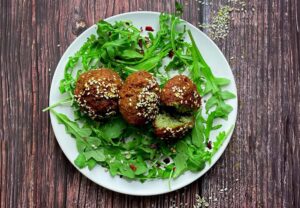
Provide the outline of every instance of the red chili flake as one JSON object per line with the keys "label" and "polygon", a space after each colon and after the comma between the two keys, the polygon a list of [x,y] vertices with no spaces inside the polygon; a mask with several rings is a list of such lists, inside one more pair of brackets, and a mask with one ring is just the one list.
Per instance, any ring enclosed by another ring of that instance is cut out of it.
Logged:
{"label": "red chili flake", "polygon": [[173,171],[177,170],[176,169],[176,167],[173,167]]}
{"label": "red chili flake", "polygon": [[210,140],[207,144],[207,148],[212,149],[212,142]]}
{"label": "red chili flake", "polygon": [[146,26],[145,29],[147,31],[154,31],[154,29],[150,26]]}
{"label": "red chili flake", "polygon": [[136,166],[132,164],[129,165],[132,170],[135,171],[137,170]]}
{"label": "red chili flake", "polygon": [[171,59],[174,55],[174,54],[173,50],[170,50],[168,54],[168,55]]}
{"label": "red chili flake", "polygon": [[142,48],[143,46],[143,44],[142,39],[139,39],[138,42],[139,47]]}

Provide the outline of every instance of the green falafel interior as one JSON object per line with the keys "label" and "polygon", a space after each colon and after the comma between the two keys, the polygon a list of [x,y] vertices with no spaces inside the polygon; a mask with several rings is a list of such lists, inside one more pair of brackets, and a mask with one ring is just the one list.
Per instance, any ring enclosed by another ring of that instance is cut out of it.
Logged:
{"label": "green falafel interior", "polygon": [[[70,95],[70,100],[74,100],[74,92],[77,79],[79,75],[92,69],[103,68],[110,68],[117,72],[123,80],[131,73],[141,70],[149,71],[162,85],[169,80],[167,71],[171,69],[179,73],[185,71],[196,86],[199,95],[209,97],[203,108],[189,116],[184,115],[179,117],[162,114],[158,115],[154,124],[161,129],[171,128],[171,137],[178,136],[172,129],[182,132],[181,126],[185,131],[183,137],[172,142],[166,142],[158,138],[154,134],[156,130],[151,124],[145,125],[141,128],[130,125],[119,114],[106,120],[96,121],[80,111],[77,102],[72,102],[71,107],[75,116],[74,122],[65,115],[54,110],[59,103],[47,108],[65,127],[66,131],[76,140],[78,156],[74,163],[80,168],[86,168],[93,169],[97,164],[108,170],[112,176],[118,175],[126,178],[139,180],[176,178],[186,171],[198,171],[202,170],[225,140],[229,132],[219,132],[215,142],[209,143],[213,141],[210,134],[221,126],[214,123],[216,119],[226,119],[232,110],[231,106],[226,103],[227,99],[236,98],[233,93],[221,89],[230,83],[228,79],[217,77],[213,74],[210,68],[205,61],[196,45],[191,32],[185,30],[179,17],[182,11],[177,11],[173,14],[161,13],[159,20],[160,29],[154,32],[149,31],[147,35],[143,35],[139,29],[127,21],[122,21],[111,24],[103,20],[97,22],[97,34],[90,36],[86,42],[74,56],[70,58],[65,68],[64,78],[60,82],[59,90],[63,94]],[[166,163],[161,160],[167,157],[172,158],[172,162]],[[165,59],[169,59],[167,66],[162,66]],[[189,35],[191,42],[184,41]],[[60,103],[66,103],[65,99]],[[170,54],[174,55],[171,59]]]}
{"label": "green falafel interior", "polygon": [[186,124],[190,125],[191,124],[194,122],[193,116],[171,116],[171,115],[166,113],[162,113],[157,116],[155,120],[155,125],[159,128],[177,128]]}
{"label": "green falafel interior", "polygon": [[154,128],[155,135],[160,138],[163,139],[179,139],[186,135],[186,134],[194,125],[194,119],[193,115],[180,115],[178,114],[172,115],[169,113],[164,112],[162,113],[157,115],[157,116],[153,124]]}

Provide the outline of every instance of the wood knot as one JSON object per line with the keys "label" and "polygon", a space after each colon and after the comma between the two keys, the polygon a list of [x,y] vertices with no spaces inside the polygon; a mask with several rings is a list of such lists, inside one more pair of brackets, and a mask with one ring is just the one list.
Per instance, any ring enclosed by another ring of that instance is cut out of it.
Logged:
{"label": "wood knot", "polygon": [[85,21],[83,20],[78,20],[76,21],[75,21],[72,27],[72,32],[75,36],[79,36],[83,31],[87,29],[87,26]]}

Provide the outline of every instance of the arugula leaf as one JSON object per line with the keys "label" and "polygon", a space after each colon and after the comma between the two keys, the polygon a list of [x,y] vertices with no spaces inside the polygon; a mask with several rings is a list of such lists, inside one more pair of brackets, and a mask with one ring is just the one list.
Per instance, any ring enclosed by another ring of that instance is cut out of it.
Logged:
{"label": "arugula leaf", "polygon": [[212,154],[215,154],[220,148],[223,143],[232,131],[234,127],[235,126],[231,126],[231,128],[226,132],[224,131],[220,132],[216,138],[216,140],[214,143],[213,141]]}
{"label": "arugula leaf", "polygon": [[203,119],[201,115],[201,109],[199,109],[196,116],[195,121],[195,125],[193,129],[192,130],[192,142],[196,147],[200,147],[203,143],[205,138],[205,128],[203,124]]}
{"label": "arugula leaf", "polygon": [[195,172],[198,171],[202,170],[205,166],[205,162],[207,161],[204,160],[202,155],[194,155],[193,157],[189,157],[188,162],[187,160],[187,165],[188,169]]}
{"label": "arugula leaf", "polygon": [[97,149],[95,150],[88,151],[86,152],[81,153],[85,156],[86,160],[90,160],[88,159],[92,158],[98,162],[106,161],[105,160],[106,157],[105,157],[103,149]]}
{"label": "arugula leaf", "polygon": [[134,50],[124,50],[120,55],[120,57],[127,60],[127,59],[131,60],[132,59],[139,59],[143,58],[143,55]]}
{"label": "arugula leaf", "polygon": [[130,168],[129,164],[127,165],[123,165],[119,167],[120,174],[126,177],[131,179],[135,178],[135,174],[133,170]]}
{"label": "arugula leaf", "polygon": [[210,111],[208,110],[210,109],[214,106],[218,104],[218,100],[217,97],[213,96],[211,96],[207,101],[205,107],[206,108],[206,112]]}
{"label": "arugula leaf", "polygon": [[224,91],[220,92],[220,95],[223,100],[232,99],[236,97],[234,94],[228,91]]}
{"label": "arugula leaf", "polygon": [[213,122],[215,118],[215,113],[217,112],[213,111],[215,112],[211,112],[208,116],[206,123],[205,133],[206,143],[209,141],[210,132],[213,130]]}
{"label": "arugula leaf", "polygon": [[76,122],[70,120],[66,115],[59,113],[58,113],[52,109],[50,111],[55,115],[57,119],[60,124],[64,124],[66,129],[67,133],[71,134],[73,137],[78,138],[85,138],[90,136],[92,132],[92,130],[91,129],[86,127],[84,128],[80,128]]}
{"label": "arugula leaf", "polygon": [[230,84],[230,80],[225,78],[215,78],[215,83],[219,86],[224,86]]}
{"label": "arugula leaf", "polygon": [[136,168],[135,175],[139,175],[143,174],[147,172],[147,166],[143,159],[141,159],[143,158],[139,156],[137,159],[137,160],[134,164]]}
{"label": "arugula leaf", "polygon": [[75,163],[77,167],[81,168],[80,169],[85,167],[86,165],[86,159],[84,155],[83,154],[79,154],[75,160],[74,163]]}
{"label": "arugula leaf", "polygon": [[88,167],[89,170],[92,170],[97,164],[96,159],[95,161],[92,157],[91,159],[89,159],[86,163]]}
{"label": "arugula leaf", "polygon": [[123,119],[119,117],[116,117],[107,122],[98,128],[98,129],[101,133],[101,136],[105,139],[110,141],[111,139],[118,138],[120,137],[127,125]]}
{"label": "arugula leaf", "polygon": [[186,169],[187,167],[187,162],[188,156],[184,153],[178,153],[174,159],[175,167],[176,167],[175,172],[173,176],[173,178],[175,178],[182,174]]}

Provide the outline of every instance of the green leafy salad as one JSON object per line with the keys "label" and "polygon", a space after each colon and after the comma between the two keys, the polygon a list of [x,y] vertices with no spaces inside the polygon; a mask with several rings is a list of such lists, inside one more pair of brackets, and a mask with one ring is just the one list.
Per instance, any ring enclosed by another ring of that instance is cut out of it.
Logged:
{"label": "green leafy salad", "polygon": [[[68,97],[47,108],[57,118],[58,122],[64,125],[67,133],[75,139],[78,151],[78,155],[74,162],[80,168],[86,168],[92,170],[95,166],[100,165],[108,170],[111,175],[144,181],[150,179],[166,179],[175,178],[187,171],[201,171],[218,150],[232,129],[218,133],[217,138],[211,138],[211,132],[223,127],[214,124],[216,119],[226,119],[233,109],[225,100],[236,98],[234,94],[221,88],[231,83],[228,79],[215,76],[201,54],[190,31],[185,28],[184,23],[180,18],[183,8],[178,5],[175,14],[161,13],[159,19],[159,30],[154,31],[150,25],[145,28],[147,35],[129,21],[121,21],[111,24],[103,20],[97,22],[97,34],[90,36],[85,43],[75,55],[71,57],[65,67],[64,77],[60,82],[59,91]],[[146,125],[140,128],[127,124],[120,114],[107,120],[95,121],[80,111],[78,104],[74,100],[74,91],[77,79],[79,75],[92,69],[97,69],[102,67],[114,69],[123,80],[133,72],[144,70],[152,74],[162,87],[172,77],[172,73],[180,74],[184,73],[194,82],[201,97],[209,98],[202,104],[202,108],[195,112],[195,126],[182,138],[171,142],[167,142],[158,138],[154,135],[152,125]],[[54,110],[57,105],[69,103],[76,119],[72,120],[65,115]],[[185,39],[189,39],[188,43]]]}

